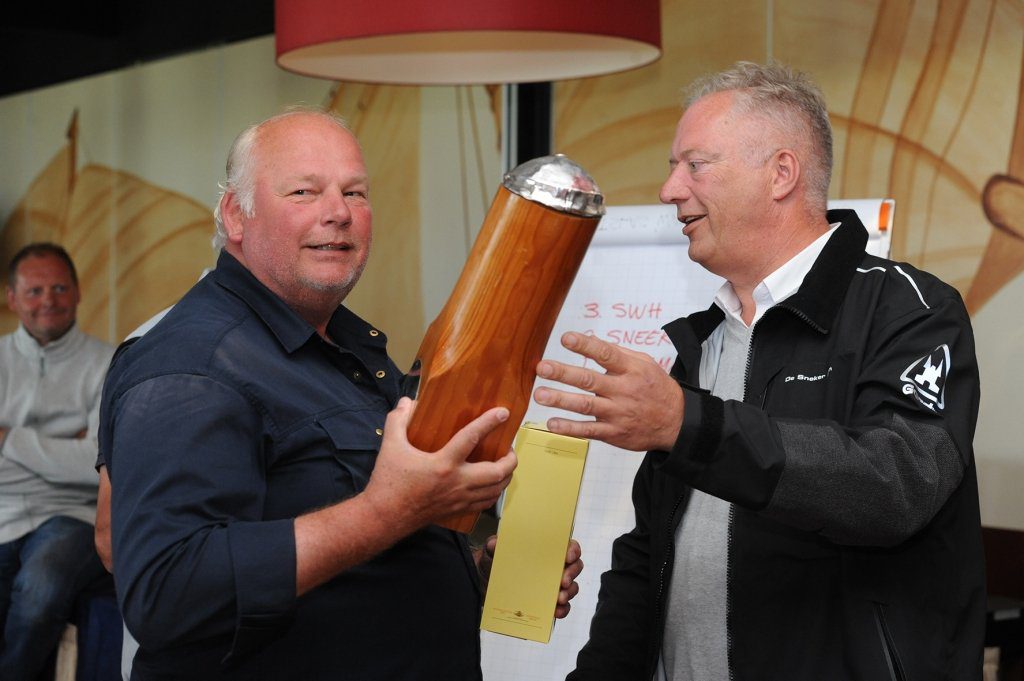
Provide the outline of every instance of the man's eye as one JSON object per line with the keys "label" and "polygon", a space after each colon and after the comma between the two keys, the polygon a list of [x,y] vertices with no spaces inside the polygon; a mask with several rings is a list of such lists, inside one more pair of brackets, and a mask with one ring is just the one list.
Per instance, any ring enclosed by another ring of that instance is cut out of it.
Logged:
{"label": "man's eye", "polygon": [[55,286],[54,287],[54,291],[59,294],[67,293],[68,289],[66,286],[62,285],[57,285]]}
{"label": "man's eye", "polygon": [[297,189],[292,192],[293,195],[300,196],[304,196],[309,195],[313,192],[308,189]]}
{"label": "man's eye", "polygon": [[697,171],[703,165],[703,161],[696,160],[692,160],[687,162],[688,166],[691,171]]}

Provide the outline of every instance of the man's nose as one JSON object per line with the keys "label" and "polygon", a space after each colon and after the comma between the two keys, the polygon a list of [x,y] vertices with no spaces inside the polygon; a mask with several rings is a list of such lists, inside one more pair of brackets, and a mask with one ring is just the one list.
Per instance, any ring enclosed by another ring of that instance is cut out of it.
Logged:
{"label": "man's nose", "polygon": [[678,165],[672,170],[661,188],[659,194],[659,198],[662,203],[670,204],[684,201],[690,197],[690,191],[687,180],[686,172],[682,165]]}
{"label": "man's nose", "polygon": [[352,213],[345,194],[329,192],[325,206],[324,223],[331,224],[340,227],[345,227],[352,221]]}

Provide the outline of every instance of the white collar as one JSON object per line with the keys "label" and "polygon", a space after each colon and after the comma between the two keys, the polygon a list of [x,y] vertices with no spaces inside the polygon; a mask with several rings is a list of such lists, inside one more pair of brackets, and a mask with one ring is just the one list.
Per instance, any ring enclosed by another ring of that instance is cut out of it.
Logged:
{"label": "white collar", "polygon": [[76,350],[82,333],[78,329],[77,324],[73,324],[69,330],[61,337],[42,346],[38,342],[25,328],[20,322],[14,333],[15,346],[21,354],[30,359],[37,359],[44,356],[48,356],[55,359],[70,354]]}
{"label": "white collar", "polygon": [[[754,288],[753,297],[756,307],[751,326],[757,322],[767,309],[791,296],[797,291],[827,242],[840,223],[832,223],[830,229],[769,275]],[[740,301],[731,283],[726,281],[716,294],[714,302],[729,316],[742,322]]]}

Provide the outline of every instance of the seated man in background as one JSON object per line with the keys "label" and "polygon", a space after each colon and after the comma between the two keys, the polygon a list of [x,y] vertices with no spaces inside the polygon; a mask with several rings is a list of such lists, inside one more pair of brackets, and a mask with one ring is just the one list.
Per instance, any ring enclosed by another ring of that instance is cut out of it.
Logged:
{"label": "seated man in background", "polygon": [[[465,458],[484,435],[509,416],[506,408],[485,410],[438,452],[421,452],[408,443],[405,431],[416,403],[400,396],[400,373],[387,354],[385,336],[341,305],[363,271],[372,241],[369,181],[358,142],[341,120],[320,110],[286,112],[247,129],[236,139],[228,158],[226,188],[217,210],[219,257],[217,264],[153,329],[118,352],[104,390],[99,446],[109,475],[113,566],[120,605],[129,629],[141,645],[133,660],[132,679],[479,679],[481,583],[489,556],[471,555],[465,536],[432,524],[450,515],[490,507],[508,483],[517,460],[511,452],[497,462],[466,463]],[[556,615],[565,616],[580,568],[578,545],[571,545]]]}
{"label": "seated man in background", "polygon": [[78,330],[74,323],[80,297],[75,267],[64,249],[52,243],[35,243],[22,248],[9,263],[7,302],[21,322],[16,331],[0,338],[0,532],[0,680],[35,679],[55,649],[79,592],[105,575],[92,541],[97,488],[96,459],[96,429],[102,384],[113,350],[109,345]]}

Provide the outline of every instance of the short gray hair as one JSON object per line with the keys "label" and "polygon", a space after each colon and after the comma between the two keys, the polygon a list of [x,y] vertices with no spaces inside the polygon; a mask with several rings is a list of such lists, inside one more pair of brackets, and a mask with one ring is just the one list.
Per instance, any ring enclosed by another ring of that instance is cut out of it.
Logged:
{"label": "short gray hair", "polygon": [[257,164],[257,145],[260,133],[264,126],[293,116],[304,115],[318,117],[334,124],[346,132],[352,132],[347,123],[340,115],[320,107],[297,105],[289,107],[283,112],[251,125],[242,131],[235,139],[230,149],[226,164],[226,180],[219,185],[221,191],[213,213],[215,224],[215,233],[212,239],[213,248],[219,251],[227,243],[227,235],[220,209],[220,200],[226,192],[233,192],[244,215],[251,218],[254,214],[255,172]]}
{"label": "short gray hair", "polygon": [[[826,206],[833,162],[832,129],[822,92],[808,75],[778,63],[762,65],[741,60],[728,70],[702,77],[687,87],[686,107],[705,96],[719,92],[731,91],[735,93],[734,109],[741,113],[763,116],[771,122],[778,131],[796,136],[806,136],[811,145],[807,180],[811,198],[821,202],[822,209]],[[799,121],[801,130],[794,128],[794,121]]]}

